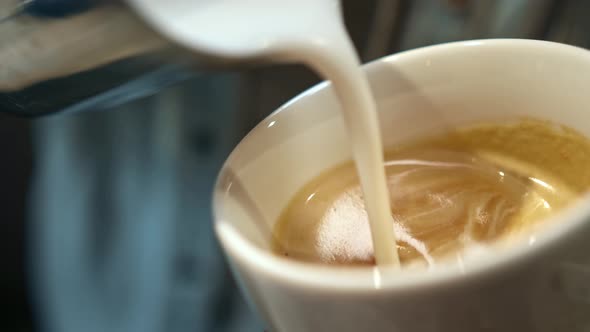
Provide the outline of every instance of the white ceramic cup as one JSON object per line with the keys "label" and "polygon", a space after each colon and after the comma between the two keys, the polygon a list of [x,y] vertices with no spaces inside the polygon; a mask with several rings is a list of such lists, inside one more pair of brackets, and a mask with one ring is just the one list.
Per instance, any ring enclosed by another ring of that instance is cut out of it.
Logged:
{"label": "white ceramic cup", "polygon": [[[350,159],[350,149],[335,97],[328,84],[322,83],[292,100],[259,124],[234,150],[221,172],[214,199],[215,230],[240,285],[255,308],[273,332],[444,331],[590,331],[590,201],[586,196],[581,203],[563,211],[539,233],[507,250],[481,256],[462,265],[447,266],[428,271],[380,271],[375,268],[333,267],[307,264],[273,254],[269,249],[272,226],[287,203],[304,184],[324,170]],[[590,52],[567,45],[532,40],[480,40],[437,45],[389,56],[364,66],[378,104],[384,144],[388,146],[453,126],[530,117],[548,120],[569,126],[590,137]]]}

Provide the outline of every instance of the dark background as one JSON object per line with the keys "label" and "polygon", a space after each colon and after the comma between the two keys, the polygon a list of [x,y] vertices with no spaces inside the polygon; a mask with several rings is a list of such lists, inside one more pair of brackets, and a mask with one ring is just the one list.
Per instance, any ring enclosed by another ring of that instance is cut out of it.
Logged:
{"label": "dark background", "polygon": [[0,330],[7,331],[30,331],[32,327],[32,315],[27,292],[26,267],[26,246],[25,237],[27,224],[25,220],[26,202],[29,180],[33,168],[30,130],[31,120],[0,115],[0,153],[3,159],[0,163],[0,198],[1,202],[0,217],[0,315]]}

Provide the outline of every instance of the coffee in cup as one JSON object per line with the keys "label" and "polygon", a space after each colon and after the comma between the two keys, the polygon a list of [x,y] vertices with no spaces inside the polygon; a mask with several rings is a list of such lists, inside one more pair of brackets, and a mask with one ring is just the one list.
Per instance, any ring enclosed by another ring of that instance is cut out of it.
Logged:
{"label": "coffee in cup", "polygon": [[[548,122],[527,119],[514,123],[500,123],[471,126],[392,147],[386,152],[385,164],[395,233],[397,237],[397,247],[402,264],[433,266],[440,263],[462,259],[467,255],[494,248],[508,246],[516,241],[528,241],[527,235],[538,231],[552,214],[572,202],[590,187],[590,180],[583,175],[590,166],[590,140],[571,129],[554,125]],[[305,185],[292,199],[275,225],[273,247],[277,254],[308,262],[334,264],[375,265],[368,217],[366,212],[357,174],[353,164],[349,162],[326,171]]]}

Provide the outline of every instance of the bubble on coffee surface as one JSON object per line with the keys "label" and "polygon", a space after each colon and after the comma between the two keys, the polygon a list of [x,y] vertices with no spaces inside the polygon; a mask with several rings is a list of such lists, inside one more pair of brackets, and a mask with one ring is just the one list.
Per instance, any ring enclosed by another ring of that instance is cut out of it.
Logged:
{"label": "bubble on coffee surface", "polygon": [[[555,207],[561,207],[570,196],[565,189],[555,187],[539,179],[522,176],[469,153],[449,150],[427,149],[401,153],[386,162],[388,185],[390,190],[393,226],[398,240],[398,253],[403,264],[423,264],[431,266],[438,262],[453,258],[491,243],[497,244],[511,239],[531,228],[534,223],[548,216]],[[277,226],[275,247],[281,252],[302,260],[332,264],[374,264],[373,249],[368,219],[362,195],[353,167],[349,166],[329,171],[308,185],[290,205]]]}

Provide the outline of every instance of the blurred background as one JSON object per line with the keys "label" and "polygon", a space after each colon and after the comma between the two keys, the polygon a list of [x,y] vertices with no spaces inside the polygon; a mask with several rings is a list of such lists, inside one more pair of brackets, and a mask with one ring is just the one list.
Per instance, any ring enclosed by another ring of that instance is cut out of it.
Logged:
{"label": "blurred background", "polygon": [[[69,115],[57,115],[37,120],[0,115],[0,149],[5,153],[0,167],[2,208],[0,212],[0,331],[42,331],[31,293],[30,281],[31,273],[27,259],[31,245],[31,211],[41,204],[32,202],[31,189],[44,190],[34,183],[36,178],[54,177],[56,182],[67,181],[64,174],[47,171],[53,167],[65,167],[66,163],[51,166],[51,157],[39,150],[55,149],[49,142],[57,136],[79,139],[69,128],[74,125],[80,128],[102,127],[93,138],[102,141],[104,150],[91,151],[97,161],[114,157],[110,147],[119,144],[120,123],[150,127],[151,123],[137,123],[137,112],[149,112],[154,121],[170,121],[178,126],[170,125],[176,139],[185,142],[180,152],[185,161],[167,171],[194,174],[190,179],[190,198],[184,204],[194,204],[190,218],[183,218],[197,224],[192,228],[198,241],[211,241],[209,204],[213,180],[224,159],[239,140],[259,121],[287,100],[319,81],[317,76],[302,66],[292,65],[259,68],[228,72],[206,72],[198,75],[207,77],[206,83],[190,81],[173,86],[159,93],[158,108],[138,100],[132,106],[98,112]],[[364,62],[389,54],[424,46],[465,39],[505,37],[543,39],[587,47],[590,43],[590,2],[582,0],[370,0],[364,1],[344,0],[343,5],[346,25]],[[175,268],[180,276],[179,283],[199,271],[202,275],[206,270],[199,270],[200,258],[187,258],[180,255]],[[192,242],[190,236],[179,234],[179,241]],[[187,328],[181,330],[190,331],[191,320],[186,320]],[[228,327],[225,331],[239,331],[238,327]],[[180,288],[180,292],[203,291]],[[220,306],[230,305],[222,301]],[[218,260],[222,256],[212,255]]]}

